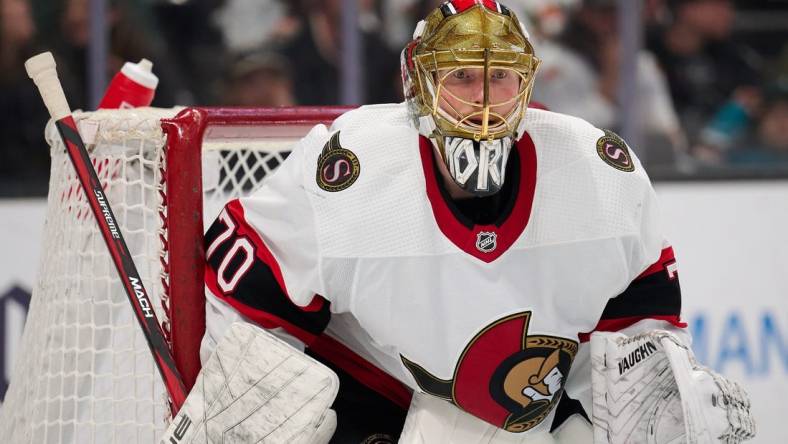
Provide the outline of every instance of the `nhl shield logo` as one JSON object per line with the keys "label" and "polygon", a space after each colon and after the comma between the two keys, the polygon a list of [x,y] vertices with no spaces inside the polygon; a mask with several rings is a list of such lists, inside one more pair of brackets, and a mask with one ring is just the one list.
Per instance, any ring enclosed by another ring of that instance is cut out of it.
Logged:
{"label": "nhl shield logo", "polygon": [[494,251],[497,245],[497,234],[494,232],[486,232],[482,231],[477,234],[476,248],[480,251],[484,253],[488,253]]}

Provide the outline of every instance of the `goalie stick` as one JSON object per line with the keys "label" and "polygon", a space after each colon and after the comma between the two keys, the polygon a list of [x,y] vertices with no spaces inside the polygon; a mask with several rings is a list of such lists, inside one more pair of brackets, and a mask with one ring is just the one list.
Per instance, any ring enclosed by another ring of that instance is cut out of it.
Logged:
{"label": "goalie stick", "polygon": [[60,135],[99,227],[137,319],[145,337],[173,404],[173,411],[177,412],[185,400],[187,392],[149,298],[104,191],[80,136],[56,72],[56,63],[50,51],[29,58],[25,63],[26,72],[35,83]]}

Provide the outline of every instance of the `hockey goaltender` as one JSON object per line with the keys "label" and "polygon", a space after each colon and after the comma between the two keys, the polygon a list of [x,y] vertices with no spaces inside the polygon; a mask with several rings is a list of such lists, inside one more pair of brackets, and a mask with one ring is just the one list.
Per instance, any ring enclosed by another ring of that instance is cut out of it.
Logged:
{"label": "hockey goaltender", "polygon": [[329,128],[318,124],[295,148],[277,172],[253,196],[229,202],[206,234],[207,329],[202,348],[204,367],[196,385],[162,443],[391,443],[714,443],[736,443],[755,436],[748,398],[738,385],[696,363],[681,315],[681,299],[674,252],[660,232],[654,192],[638,159],[621,137],[576,118],[528,107],[538,61],[525,28],[508,8],[492,0],[455,0],[444,3],[419,23],[401,58],[406,103],[364,106],[340,116]]}

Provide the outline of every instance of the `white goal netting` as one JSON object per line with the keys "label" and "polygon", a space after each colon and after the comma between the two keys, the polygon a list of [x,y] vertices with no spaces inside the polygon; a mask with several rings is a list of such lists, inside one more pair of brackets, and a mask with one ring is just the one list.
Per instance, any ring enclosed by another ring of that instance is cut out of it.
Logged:
{"label": "white goal netting", "polygon": [[[170,413],[165,389],[70,162],[54,127],[50,125],[45,133],[53,155],[44,243],[38,277],[10,386],[0,411],[0,435],[6,443],[154,443],[163,431]],[[177,197],[169,194],[165,171],[179,166],[167,164],[165,135],[160,120],[174,117],[178,109],[148,109],[81,113],[75,117],[140,274],[165,331],[169,331],[168,293],[170,249],[167,242],[171,231],[187,221],[167,220],[166,204]],[[274,125],[262,123],[241,128],[208,126],[202,145],[203,161],[204,221],[212,221],[227,199],[252,192],[285,157],[290,147],[311,124],[283,133]],[[197,172],[174,170],[179,174],[201,174]]]}

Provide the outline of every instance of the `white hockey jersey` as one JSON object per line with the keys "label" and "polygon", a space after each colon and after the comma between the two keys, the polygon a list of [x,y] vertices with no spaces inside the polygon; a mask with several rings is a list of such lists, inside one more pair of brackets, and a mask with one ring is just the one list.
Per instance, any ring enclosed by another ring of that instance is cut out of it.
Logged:
{"label": "white hockey jersey", "polygon": [[549,431],[560,396],[577,399],[590,412],[590,369],[585,341],[594,329],[617,330],[643,319],[659,319],[680,326],[680,298],[673,259],[659,229],[655,196],[646,173],[623,141],[611,132],[600,130],[577,118],[540,110],[529,110],[525,116],[527,133],[519,142],[508,167],[518,171],[512,200],[496,223],[478,226],[460,214],[439,183],[432,144],[411,126],[404,104],[367,106],[346,113],[329,128],[319,124],[297,146],[275,174],[253,196],[230,202],[206,235],[207,257],[208,333],[219,301],[267,328],[282,329],[350,371],[355,378],[397,402],[406,403],[409,395],[402,385],[443,398],[484,421],[511,432]]}

